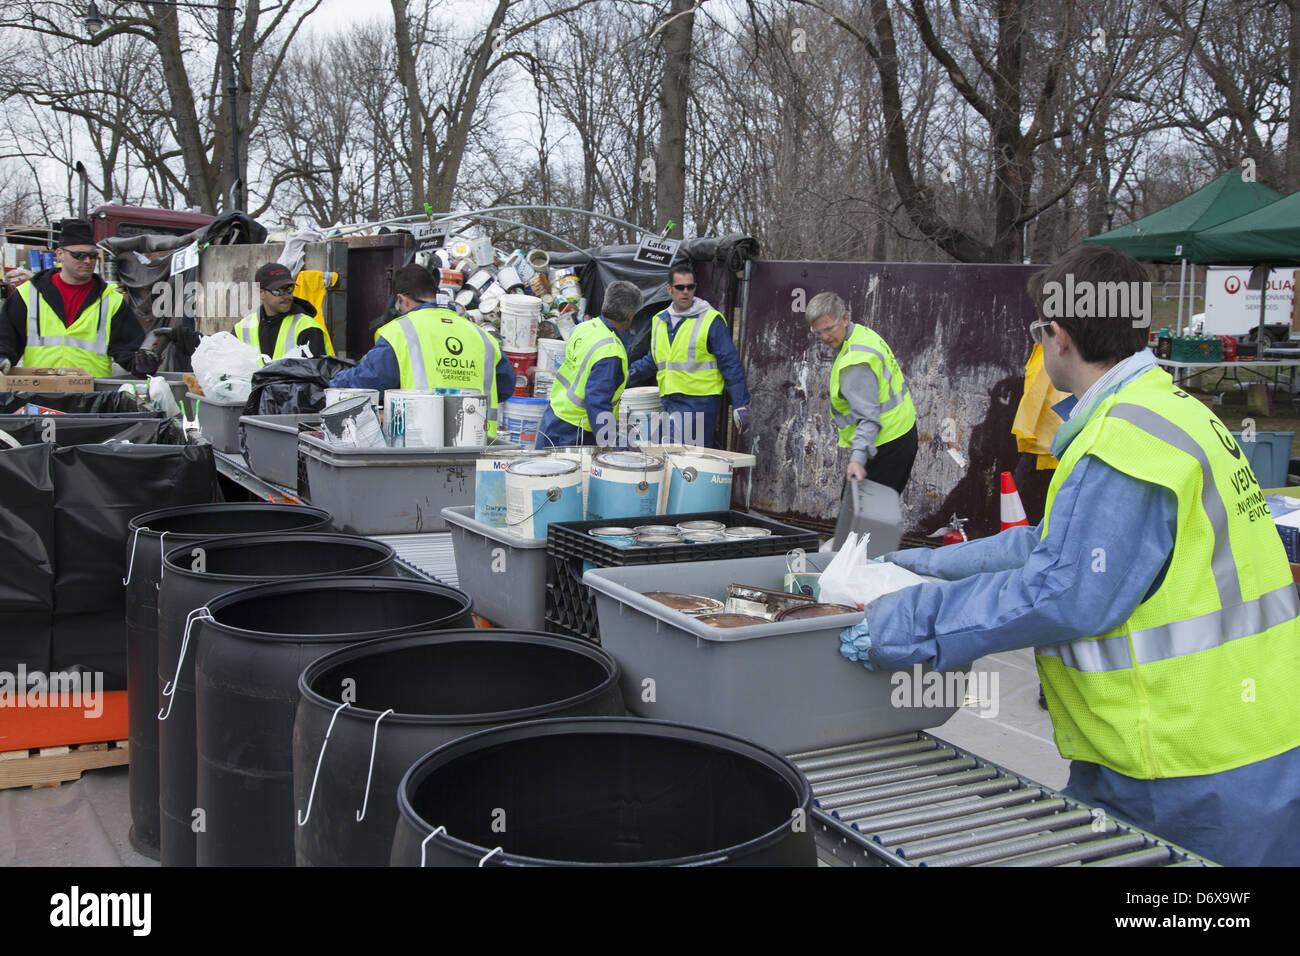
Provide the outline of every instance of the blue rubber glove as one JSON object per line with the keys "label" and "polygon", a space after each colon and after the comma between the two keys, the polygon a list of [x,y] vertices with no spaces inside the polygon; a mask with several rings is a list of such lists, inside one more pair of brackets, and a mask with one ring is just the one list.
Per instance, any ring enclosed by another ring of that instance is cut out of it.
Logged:
{"label": "blue rubber glove", "polygon": [[861,622],[840,632],[841,645],[840,650],[841,655],[851,661],[858,661],[869,670],[875,670],[868,658],[868,651],[872,645],[868,631],[866,619]]}
{"label": "blue rubber glove", "polygon": [[737,428],[742,432],[749,429],[751,422],[750,412],[747,406],[733,410],[733,420]]}

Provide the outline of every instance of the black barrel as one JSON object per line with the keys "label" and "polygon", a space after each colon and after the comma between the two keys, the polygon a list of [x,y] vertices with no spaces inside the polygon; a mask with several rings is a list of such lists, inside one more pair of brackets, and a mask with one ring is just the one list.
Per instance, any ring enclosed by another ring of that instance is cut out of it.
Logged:
{"label": "black barrel", "polygon": [[697,865],[816,866],[816,856],[810,811],[812,795],[808,782],[788,760],[749,741],[715,731],[663,721],[613,717],[543,720],[510,725],[464,737],[420,759],[403,778],[398,793],[399,813],[391,864],[412,866],[539,865]]}
{"label": "black barrel", "polygon": [[195,860],[196,757],[194,691],[194,628],[183,661],[181,657],[187,616],[216,596],[257,583],[298,578],[318,578],[345,575],[398,576],[394,550],[388,545],[362,537],[332,534],[276,534],[200,540],[172,548],[168,539],[158,609],[158,684],[164,699],[158,712],[161,828],[161,862],[167,866],[194,866]]}
{"label": "black barrel", "polygon": [[325,529],[330,526],[330,514],[322,509],[299,505],[260,503],[220,503],[163,509],[140,514],[129,522],[125,613],[128,666],[129,799],[132,822],[129,841],[140,852],[157,860],[160,848],[160,819],[159,806],[157,609],[163,545],[181,544],[220,536]]}
{"label": "black barrel", "polygon": [[396,793],[403,775],[418,758],[447,742],[495,726],[547,717],[624,716],[618,664],[607,652],[585,640],[529,631],[469,629],[380,639],[333,652],[309,665],[299,679],[300,698],[293,736],[294,793],[299,822],[295,840],[297,865],[388,865],[397,815]]}
{"label": "black barrel", "polygon": [[324,654],[363,641],[401,634],[471,626],[471,600],[463,592],[444,585],[394,579],[347,577],[318,582],[295,582],[260,585],[228,593],[207,603],[212,616],[200,621],[195,670],[198,757],[197,806],[203,811],[204,827],[197,835],[197,865],[295,865],[292,731],[298,702],[298,677],[308,664]]}

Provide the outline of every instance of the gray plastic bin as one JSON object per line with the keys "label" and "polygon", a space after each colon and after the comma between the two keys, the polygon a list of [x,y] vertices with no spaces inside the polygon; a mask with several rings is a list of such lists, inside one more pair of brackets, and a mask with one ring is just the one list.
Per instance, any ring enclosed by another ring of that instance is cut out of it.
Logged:
{"label": "gray plastic bin", "polygon": [[838,632],[862,619],[861,611],[796,622],[716,629],[644,596],[642,592],[665,591],[697,594],[723,600],[731,582],[782,590],[787,558],[783,555],[734,560],[592,569],[582,579],[596,594],[602,646],[617,659],[622,669],[622,688],[628,708],[638,716],[671,720],[723,730],[788,754],[937,726],[952,716],[962,701],[939,707],[909,706],[920,702],[921,694],[912,692],[924,671],[873,672],[840,656]]}
{"label": "gray plastic bin", "polygon": [[227,453],[236,454],[240,453],[238,427],[245,403],[241,401],[237,402],[227,402],[216,398],[197,396],[187,392],[187,397],[197,402],[197,416],[202,436],[213,444],[216,450]]}
{"label": "gray plastic bin", "polygon": [[287,488],[296,489],[298,484],[298,446],[299,424],[303,422],[319,423],[321,419],[318,413],[240,416],[239,427],[243,437],[242,447],[250,469],[258,476]]}
{"label": "gray plastic bin", "polygon": [[443,508],[441,512],[451,533],[458,575],[458,587],[473,598],[475,611],[499,627],[506,628],[545,631],[546,538],[520,538],[474,519],[472,505]]}
{"label": "gray plastic bin", "polygon": [[[367,535],[447,531],[447,523],[440,511],[445,507],[474,504],[477,457],[484,452],[484,446],[447,448],[339,448],[306,433],[299,437],[299,447],[306,461],[310,501],[333,514],[335,528],[343,532]],[[494,447],[519,448],[508,443]]]}
{"label": "gray plastic bin", "polygon": [[[198,399],[189,392],[183,378],[184,373],[163,371],[155,373],[156,376],[162,376],[168,383],[175,399],[182,409],[186,419],[194,419],[196,410],[195,404]],[[95,379],[93,386],[95,391],[118,391],[123,384],[137,385],[146,383],[147,379],[131,377],[104,377]]]}

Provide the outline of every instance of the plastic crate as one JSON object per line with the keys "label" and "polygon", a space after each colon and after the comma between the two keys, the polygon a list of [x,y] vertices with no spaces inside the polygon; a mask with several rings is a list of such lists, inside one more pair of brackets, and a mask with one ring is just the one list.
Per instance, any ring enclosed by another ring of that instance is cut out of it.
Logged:
{"label": "plastic crate", "polygon": [[[195,418],[197,397],[190,393],[184,379],[184,373],[162,371],[154,374],[165,378],[178,405],[182,408],[185,418],[191,420]],[[106,377],[94,379],[93,391],[118,391],[123,384],[138,385],[145,383],[145,379],[130,377]]]}
{"label": "plastic crate", "polygon": [[453,541],[459,588],[473,598],[475,611],[499,627],[545,631],[546,553],[547,539],[523,538],[473,519],[474,508],[472,504],[441,509]]}
{"label": "plastic crate", "polygon": [[1214,336],[1173,337],[1171,348],[1171,360],[1183,362],[1215,362],[1222,361],[1222,342]]}
{"label": "plastic crate", "polygon": [[[549,525],[547,543],[546,621],[547,629],[600,642],[600,629],[594,595],[582,580],[583,573],[589,569],[651,564],[670,564],[716,560],[730,560],[769,555],[783,555],[796,548],[809,552],[816,552],[821,541],[816,533],[740,511],[711,512],[648,516],[636,519],[591,520],[579,522],[554,522]],[[726,527],[749,526],[765,528],[772,532],[770,536],[754,538],[736,538],[725,541],[661,546],[619,547],[588,534],[592,528],[630,524],[673,524],[692,520],[709,520],[723,523]]]}
{"label": "plastic crate", "polygon": [[240,448],[254,474],[284,487],[296,489],[298,485],[298,437],[301,423],[320,423],[319,413],[253,416],[241,416],[239,420]]}
{"label": "plastic crate", "polygon": [[187,392],[187,397],[197,402],[196,412],[202,436],[210,442],[217,451],[233,454],[238,454],[240,450],[239,441],[239,420],[242,415],[245,402],[224,402],[216,398],[196,396]]}
{"label": "plastic crate", "polygon": [[[963,702],[965,683],[951,678],[938,706],[914,706],[930,698],[915,692],[926,670],[871,671],[840,656],[838,632],[862,620],[862,611],[816,619],[724,629],[714,628],[644,596],[643,592],[659,590],[697,594],[723,600],[731,582],[781,589],[787,567],[784,555],[757,558],[591,570],[583,579],[595,594],[605,649],[619,661],[624,699],[633,714],[714,728],[743,737],[787,754],[933,727],[943,724]],[[910,693],[899,692],[905,682]]]}

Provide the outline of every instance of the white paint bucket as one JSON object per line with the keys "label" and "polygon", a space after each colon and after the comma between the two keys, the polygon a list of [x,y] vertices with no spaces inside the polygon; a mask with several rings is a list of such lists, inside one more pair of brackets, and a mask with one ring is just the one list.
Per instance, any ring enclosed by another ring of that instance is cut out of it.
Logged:
{"label": "white paint bucket", "polygon": [[533,249],[527,255],[527,260],[530,266],[539,274],[545,274],[549,266],[549,253],[544,250],[538,249]]}
{"label": "white paint bucket", "polygon": [[392,447],[419,447],[432,448],[444,446],[443,395],[418,390],[388,389],[385,394],[387,436]]}
{"label": "white paint bucket", "polygon": [[544,538],[550,521],[582,521],[581,473],[579,463],[572,459],[550,456],[545,458],[517,461],[509,465],[506,470],[507,530],[510,534],[529,539]]}
{"label": "white paint bucket", "polygon": [[482,446],[487,442],[486,426],[489,400],[481,394],[442,395],[444,424],[443,433],[445,447],[457,447]]}
{"label": "white paint bucket", "polygon": [[501,406],[510,441],[532,449],[538,438],[538,429],[549,402],[545,399],[522,397],[512,397]]}
{"label": "white paint bucket", "polygon": [[666,514],[729,511],[733,479],[733,467],[730,461],[719,456],[703,454],[669,454],[667,458],[667,493]]}
{"label": "white paint bucket", "polygon": [[548,398],[555,378],[555,372],[535,369],[533,381],[533,397],[538,398]]}
{"label": "white paint bucket", "polygon": [[663,459],[634,452],[616,451],[598,454],[593,457],[588,485],[589,496],[587,517],[593,520],[642,517],[657,514],[664,471]]}
{"label": "white paint bucket", "polygon": [[564,340],[555,338],[539,338],[536,343],[537,357],[537,366],[538,370],[554,372],[559,370],[564,363],[566,344]]}
{"label": "white paint bucket", "polygon": [[505,528],[507,523],[506,471],[510,465],[523,459],[545,457],[543,453],[514,449],[499,449],[478,457],[476,463],[475,486],[475,520],[494,527]]}
{"label": "white paint bucket", "polygon": [[364,448],[383,447],[386,443],[374,405],[363,395],[328,406],[321,412],[322,430],[327,441],[332,445],[348,448]]}
{"label": "white paint bucket", "polygon": [[348,399],[358,397],[367,397],[372,404],[377,406],[380,402],[380,392],[374,389],[356,388],[325,388],[326,407]]}
{"label": "white paint bucket", "polygon": [[500,324],[502,348],[507,351],[524,352],[537,350],[537,330],[542,308],[542,301],[535,296],[509,294],[502,297],[500,302],[501,320]]}

